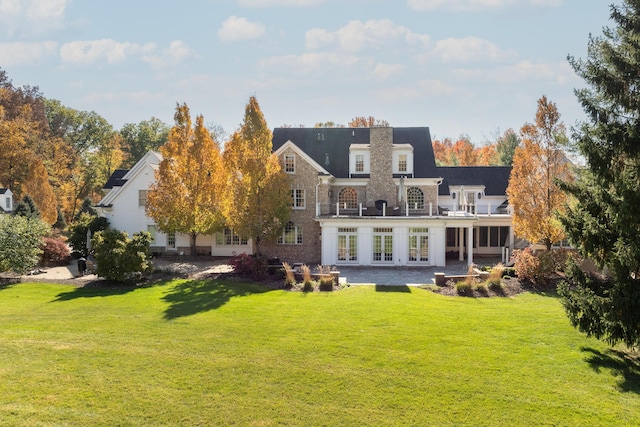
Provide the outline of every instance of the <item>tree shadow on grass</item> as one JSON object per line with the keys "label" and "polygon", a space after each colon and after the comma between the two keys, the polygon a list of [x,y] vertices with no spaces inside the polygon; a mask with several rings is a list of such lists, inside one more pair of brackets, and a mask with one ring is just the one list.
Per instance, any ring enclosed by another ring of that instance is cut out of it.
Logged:
{"label": "tree shadow on grass", "polygon": [[637,353],[633,353],[617,350],[610,349],[603,353],[598,350],[592,348],[582,347],[582,351],[590,354],[586,360],[594,371],[599,373],[604,369],[609,370],[614,377],[621,377],[618,386],[622,392],[632,392],[640,395],[640,355]]}
{"label": "tree shadow on grass", "polygon": [[164,317],[166,320],[170,320],[216,309],[229,302],[232,298],[268,292],[271,289],[254,284],[238,283],[209,279],[207,280],[192,280],[181,283],[171,288],[162,299],[171,305],[165,310]]}
{"label": "tree shadow on grass", "polygon": [[376,292],[391,292],[406,293],[410,293],[411,291],[409,287],[405,285],[380,285],[376,284],[375,287]]}
{"label": "tree shadow on grass", "polygon": [[141,287],[140,286],[123,284],[108,284],[104,281],[96,281],[94,282],[89,282],[81,287],[73,288],[73,290],[66,292],[62,292],[58,294],[53,302],[68,301],[80,298],[87,298],[104,297],[127,294]]}

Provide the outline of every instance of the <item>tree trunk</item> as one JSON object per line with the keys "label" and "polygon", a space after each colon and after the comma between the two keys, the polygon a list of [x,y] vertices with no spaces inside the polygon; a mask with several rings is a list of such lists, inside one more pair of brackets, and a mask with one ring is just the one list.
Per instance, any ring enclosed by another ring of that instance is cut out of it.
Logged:
{"label": "tree trunk", "polygon": [[196,242],[198,233],[190,233],[190,254],[191,256],[195,256],[196,254]]}

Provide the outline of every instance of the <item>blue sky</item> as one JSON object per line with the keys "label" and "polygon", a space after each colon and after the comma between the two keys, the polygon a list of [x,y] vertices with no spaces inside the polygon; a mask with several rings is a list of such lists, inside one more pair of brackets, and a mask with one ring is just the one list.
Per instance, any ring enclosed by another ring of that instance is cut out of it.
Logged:
{"label": "blue sky", "polygon": [[0,65],[16,85],[37,85],[46,97],[60,100],[64,105],[80,110],[94,110],[116,127],[156,117],[171,125],[176,103],[187,102],[193,115],[202,114],[206,122],[220,125],[230,134],[240,125],[248,97],[256,95],[270,128],[285,125],[312,127],[317,122],[347,123],[355,116],[371,116],[388,121],[392,126],[428,126],[434,138],[469,136],[476,145],[534,119],[537,99],[544,94],[556,104],[568,128],[585,117],[572,91],[583,84],[566,61],[568,54],[585,59],[589,32],[598,36],[609,22],[610,1],[586,0],[189,0],[182,2],[158,0],[0,0]]}

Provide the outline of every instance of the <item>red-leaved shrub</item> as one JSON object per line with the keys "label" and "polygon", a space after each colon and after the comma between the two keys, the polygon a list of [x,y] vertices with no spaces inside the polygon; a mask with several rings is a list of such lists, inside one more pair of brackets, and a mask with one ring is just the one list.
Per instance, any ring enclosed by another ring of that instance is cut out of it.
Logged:
{"label": "red-leaved shrub", "polygon": [[61,240],[47,237],[46,236],[43,240],[41,260],[42,265],[49,266],[56,266],[67,265],[70,261],[70,250],[67,244]]}

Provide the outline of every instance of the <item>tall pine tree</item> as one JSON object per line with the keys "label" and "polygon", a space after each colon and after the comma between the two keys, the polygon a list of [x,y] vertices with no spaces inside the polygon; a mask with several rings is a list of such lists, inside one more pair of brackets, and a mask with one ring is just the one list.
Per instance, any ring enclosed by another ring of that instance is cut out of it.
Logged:
{"label": "tall pine tree", "polygon": [[569,238],[579,249],[582,254],[592,259],[606,273],[602,276],[588,275],[574,266],[570,269],[569,280],[559,288],[562,301],[571,322],[578,330],[614,345],[621,342],[632,348],[640,345],[640,0],[626,0],[619,6],[611,6],[611,18],[616,24],[616,28],[605,28],[602,36],[589,38],[587,60],[568,58],[577,74],[585,80],[589,88],[575,90],[589,121],[580,124],[574,131],[574,138],[587,163],[588,167],[575,183],[563,185],[576,200],[561,219]]}

